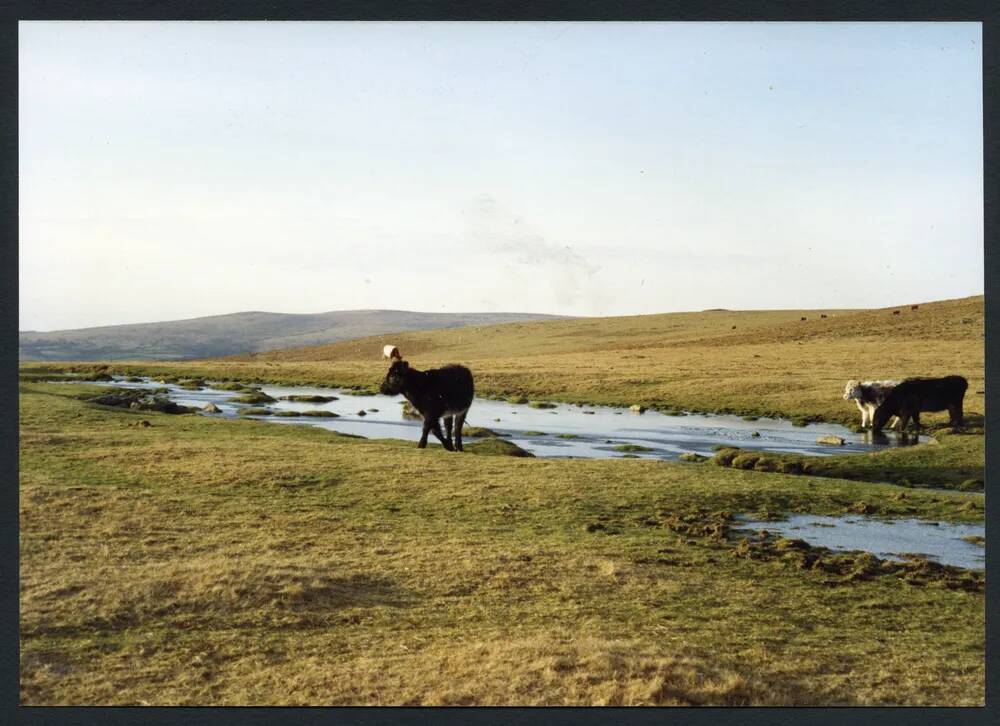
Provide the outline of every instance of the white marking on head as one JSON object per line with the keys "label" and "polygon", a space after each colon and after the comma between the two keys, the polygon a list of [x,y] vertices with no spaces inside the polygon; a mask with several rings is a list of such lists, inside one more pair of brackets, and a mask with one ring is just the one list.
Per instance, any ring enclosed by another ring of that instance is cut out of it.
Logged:
{"label": "white marking on head", "polygon": [[846,400],[856,399],[860,400],[862,396],[861,385],[858,381],[852,379],[847,382],[843,398]]}

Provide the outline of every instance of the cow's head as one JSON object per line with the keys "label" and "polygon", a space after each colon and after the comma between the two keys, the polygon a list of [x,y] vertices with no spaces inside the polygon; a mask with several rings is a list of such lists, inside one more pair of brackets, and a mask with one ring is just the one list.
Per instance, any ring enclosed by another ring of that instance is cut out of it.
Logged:
{"label": "cow's head", "polygon": [[409,365],[407,361],[403,360],[394,360],[388,371],[386,376],[380,387],[380,393],[387,395],[396,395],[400,394],[405,386],[406,376],[409,370]]}
{"label": "cow's head", "polygon": [[862,397],[862,390],[859,382],[855,380],[849,380],[846,385],[843,397],[846,400],[856,399],[860,400]]}

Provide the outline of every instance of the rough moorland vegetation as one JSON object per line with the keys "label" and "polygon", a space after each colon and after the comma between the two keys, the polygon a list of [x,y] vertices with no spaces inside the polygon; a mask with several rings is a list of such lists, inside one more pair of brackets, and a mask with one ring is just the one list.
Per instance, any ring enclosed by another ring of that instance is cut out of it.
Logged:
{"label": "rough moorland vegetation", "polygon": [[[464,456],[396,441],[372,441],[302,426],[104,405],[92,400],[108,390],[46,378],[63,376],[51,365],[21,368],[20,551],[21,702],[25,704],[454,704],[980,705],[985,701],[983,576],[917,559],[899,565],[739,530],[735,514],[766,520],[788,513],[845,514],[951,522],[983,522],[983,493],[921,488],[936,482],[974,490],[983,480],[983,393],[982,298],[921,305],[917,311],[810,312],[708,313],[524,324],[391,336],[406,356],[426,367],[455,360],[470,364],[482,393],[527,401],[588,401],[856,422],[857,408],[840,397],[846,379],[960,373],[970,380],[965,431],[934,430],[935,443],[859,456],[793,457],[723,449],[713,461],[555,460],[517,456],[501,438],[483,437]],[[187,364],[69,365],[91,375],[152,373],[177,380],[230,379],[235,396],[253,393],[244,384],[266,380],[373,386],[384,375],[379,338],[318,348]]]}

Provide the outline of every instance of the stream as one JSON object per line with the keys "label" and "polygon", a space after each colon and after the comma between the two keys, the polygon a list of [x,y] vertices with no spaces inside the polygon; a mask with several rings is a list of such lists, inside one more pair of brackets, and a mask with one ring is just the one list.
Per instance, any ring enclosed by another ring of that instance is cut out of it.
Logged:
{"label": "stream", "polygon": [[[871,451],[898,444],[895,435],[873,443],[870,432],[859,434],[837,424],[815,423],[800,428],[787,420],[761,418],[750,422],[733,415],[700,414],[668,415],[651,410],[639,413],[622,408],[560,404],[545,409],[476,397],[466,420],[467,426],[485,427],[539,457],[615,458],[625,456],[671,460],[689,452],[711,457],[716,446],[729,445],[751,450],[763,450],[819,456]],[[418,441],[422,423],[402,417],[402,396],[356,395],[341,389],[263,384],[255,387],[279,401],[265,404],[247,404],[231,402],[241,392],[215,389],[209,384],[197,391],[147,378],[139,382],[125,382],[120,376],[102,385],[126,388],[166,388],[170,399],[178,404],[200,408],[211,402],[222,411],[218,414],[203,414],[223,418],[255,418],[280,424],[303,424],[368,438],[390,438]],[[278,412],[328,411],[337,414],[336,418],[297,416],[240,416],[240,411],[252,405]],[[332,401],[321,403],[279,400],[289,395],[337,397]],[[818,444],[816,438],[827,435],[841,436],[846,442],[841,446]]]}

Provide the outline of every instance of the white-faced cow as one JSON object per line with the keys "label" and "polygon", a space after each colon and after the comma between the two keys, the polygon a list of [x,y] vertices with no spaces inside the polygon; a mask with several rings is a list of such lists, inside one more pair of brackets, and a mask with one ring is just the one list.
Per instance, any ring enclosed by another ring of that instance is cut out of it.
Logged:
{"label": "white-faced cow", "polygon": [[402,360],[399,350],[396,346],[390,345],[385,345],[383,349],[383,359],[386,360]]}
{"label": "white-faced cow", "polygon": [[954,375],[940,378],[917,378],[904,380],[894,388],[875,412],[872,431],[879,432],[891,416],[898,416],[901,422],[900,430],[904,430],[912,419],[918,433],[920,429],[919,413],[948,410],[951,427],[960,427],[963,422],[963,399],[968,386],[967,380],[961,376]]}
{"label": "white-faced cow", "polygon": [[875,410],[881,405],[889,394],[898,383],[898,381],[890,380],[861,382],[854,380],[849,380],[846,385],[843,398],[847,400],[854,400],[862,414],[861,427],[872,425]]}
{"label": "white-faced cow", "polygon": [[[441,442],[445,449],[462,451],[462,428],[474,396],[473,376],[467,367],[459,365],[448,365],[441,368],[422,371],[412,368],[406,360],[395,360],[380,387],[380,392],[387,395],[402,394],[423,417],[423,431],[417,448],[426,448],[428,435],[431,431]],[[441,431],[440,420],[444,418],[445,432]],[[454,446],[451,440],[454,428]]]}

